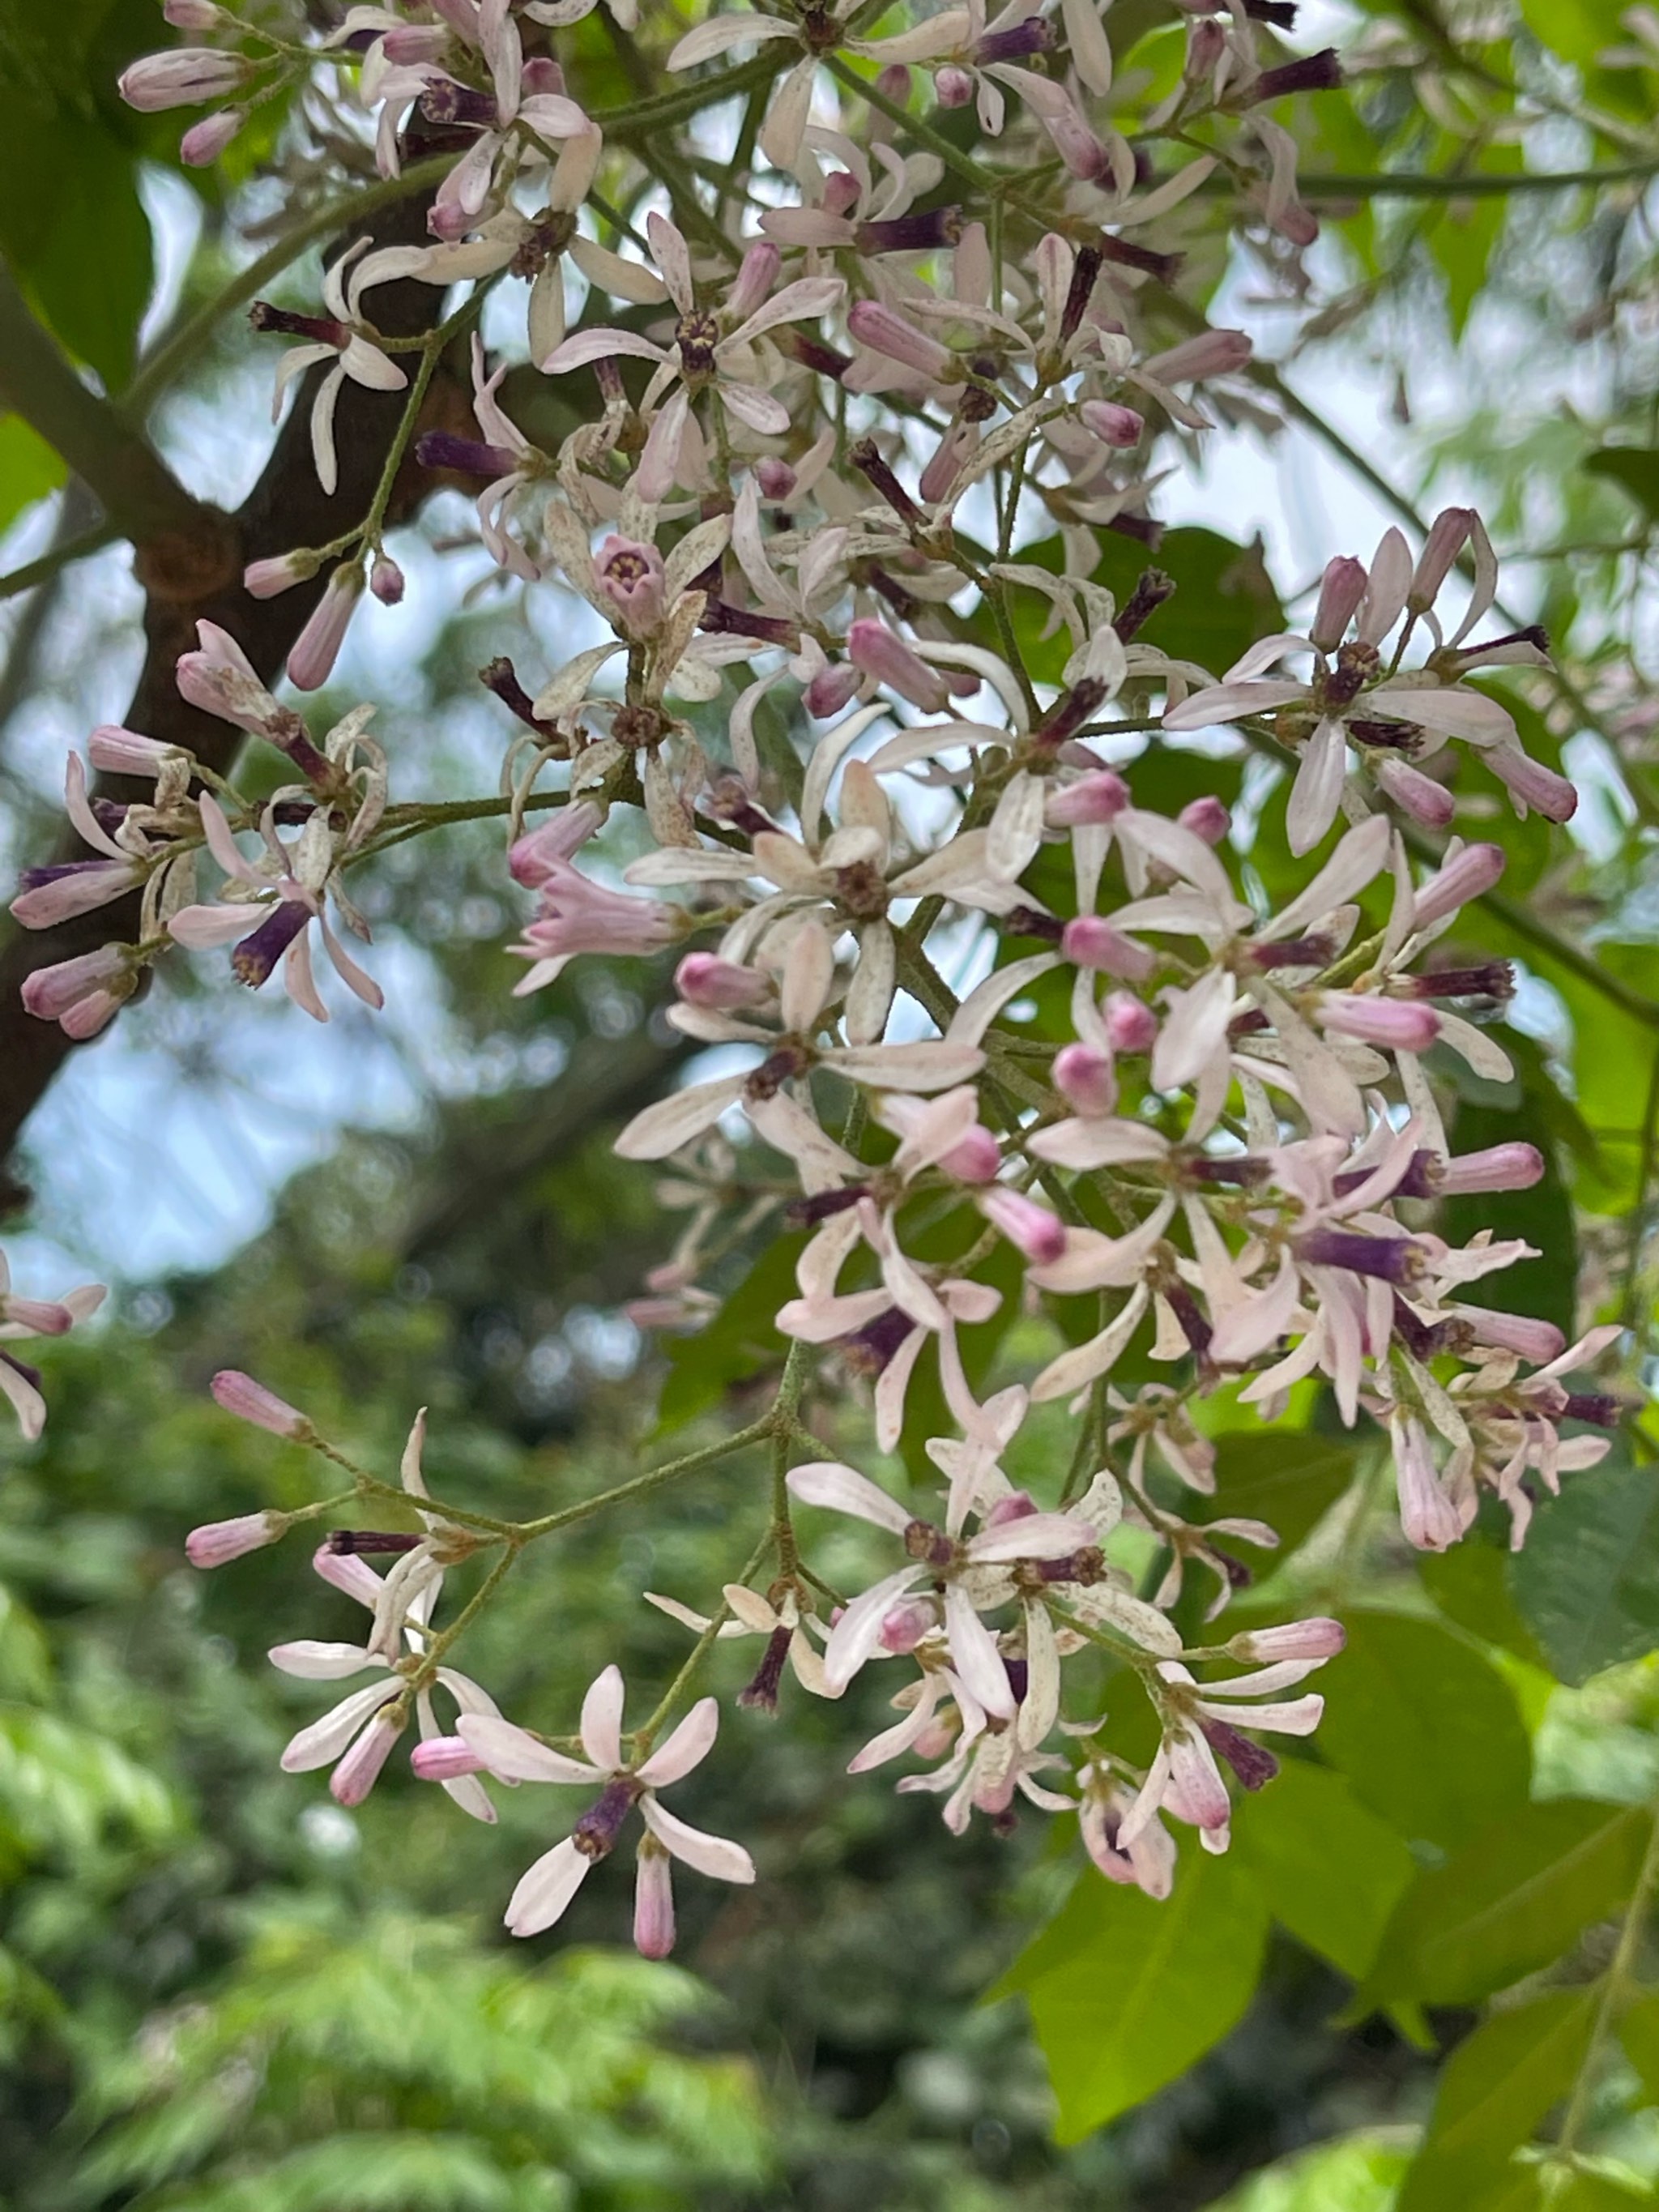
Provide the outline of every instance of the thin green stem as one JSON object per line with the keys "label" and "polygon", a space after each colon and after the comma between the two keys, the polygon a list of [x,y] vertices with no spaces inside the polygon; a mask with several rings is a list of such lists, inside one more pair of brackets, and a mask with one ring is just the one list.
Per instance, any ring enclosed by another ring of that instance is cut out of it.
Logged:
{"label": "thin green stem", "polygon": [[729,1437],[699,1449],[589,1498],[535,1520],[517,1525],[516,1535],[526,1542],[586,1519],[610,1507],[644,1495],[692,1473],[712,1465],[769,1437],[774,1431],[770,1416]]}
{"label": "thin green stem", "polygon": [[1637,1992],[1632,1970],[1659,1879],[1659,1803],[1652,1808],[1653,1826],[1636,1887],[1627,1907],[1613,1957],[1602,1979],[1595,2021],[1559,2136],[1551,2153],[1553,2163],[1571,2164],[1587,2122],[1597,2074],[1620,2007]]}
{"label": "thin green stem", "polygon": [[[717,1640],[721,1628],[732,1618],[729,1605],[724,1600],[701,1634],[647,1721],[631,1735],[635,1764],[645,1757],[656,1736]],[[769,1528],[736,1579],[745,1585],[773,1546],[773,1532]]]}

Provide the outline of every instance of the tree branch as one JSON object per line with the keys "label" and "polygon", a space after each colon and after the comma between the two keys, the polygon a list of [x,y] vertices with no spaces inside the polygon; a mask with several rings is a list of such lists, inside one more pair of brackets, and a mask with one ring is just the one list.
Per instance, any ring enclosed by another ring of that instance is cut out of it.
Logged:
{"label": "tree branch", "polygon": [[[173,674],[179,655],[193,646],[198,619],[213,620],[234,635],[263,678],[272,682],[326,584],[324,574],[270,600],[250,599],[240,580],[245,563],[307,544],[326,543],[367,511],[402,416],[403,395],[373,392],[349,381],[341,392],[336,428],[341,483],[331,499],[319,486],[311,459],[308,418],[318,370],[300,390],[258,481],[236,514],[222,518],[214,542],[204,542],[201,519],[212,512],[191,505],[193,529],[139,540],[134,569],[145,590],[146,658],[126,719],[135,728],[189,749],[208,766],[228,772],[243,740],[241,732],[186,704],[178,694]],[[28,1015],[19,999],[22,983],[35,969],[137,933],[137,902],[123,901],[42,933],[14,933],[0,950],[0,1163],[10,1155],[27,1119],[71,1048],[61,1028]],[[434,288],[410,281],[376,292],[377,322],[388,336],[416,336],[433,326],[443,295]],[[382,210],[372,234],[382,245],[425,242],[426,198],[400,198]],[[440,374],[428,396],[428,426],[472,430],[467,393],[453,376]],[[399,472],[387,519],[393,525],[410,516],[435,481],[409,462]],[[22,1204],[27,1193],[0,1169],[0,1212]],[[103,786],[112,798],[143,797],[147,787],[118,779]],[[99,439],[119,416],[84,392],[100,418]],[[149,453],[138,433],[121,423],[122,449]],[[68,837],[57,857],[84,858],[77,840]],[[7,390],[15,363],[8,352],[0,386]],[[91,465],[65,452],[78,473],[91,476]]]}
{"label": "tree branch", "polygon": [[0,403],[22,418],[53,448],[96,496],[112,524],[137,544],[198,532],[215,516],[180,486],[141,433],[83,384],[53,339],[32,314],[10,274],[0,265]]}

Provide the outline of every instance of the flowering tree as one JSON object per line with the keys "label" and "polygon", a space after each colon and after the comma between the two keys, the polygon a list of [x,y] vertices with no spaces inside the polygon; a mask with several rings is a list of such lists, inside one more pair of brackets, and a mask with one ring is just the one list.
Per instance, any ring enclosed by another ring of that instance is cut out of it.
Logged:
{"label": "flowering tree", "polygon": [[[1508,611],[1487,527],[1462,504],[1326,566],[1294,627],[1262,570],[1162,542],[1158,488],[1211,431],[1295,412],[1281,376],[1209,311],[1224,253],[1304,315],[1321,217],[1366,185],[1298,162],[1355,128],[1343,58],[1296,51],[1280,0],[1164,9],[799,7],[681,16],[568,0],[468,0],[326,11],[322,27],[166,0],[185,41],[131,62],[119,91],[141,114],[188,108],[185,164],[257,160],[284,206],[275,243],[204,313],[247,306],[289,416],[243,515],[202,511],[142,437],[143,403],[201,335],[186,321],[117,409],[89,391],[12,291],[4,392],[137,544],[152,647],[131,726],[98,727],[65,769],[70,844],[22,878],[6,1122],[15,1133],[66,1045],[146,1018],[140,990],[187,961],[218,959],[325,1023],[338,991],[382,1006],[358,889],[391,847],[494,817],[525,902],[520,995],[584,960],[637,959],[695,1064],[616,1134],[680,1223],[630,1311],[639,1327],[684,1334],[666,1396],[705,1359],[746,1419],[598,1494],[511,1522],[428,1489],[421,1413],[394,1481],[246,1373],[216,1377],[223,1409],[318,1455],[333,1493],[196,1528],[188,1557],[209,1569],[314,1525],[317,1573],[366,1610],[362,1641],[279,1644],[279,1668],[346,1690],[283,1753],[356,1806],[398,1747],[472,1820],[496,1818],[493,1785],[541,1782],[582,1794],[502,1906],[517,1936],[552,1927],[598,1863],[632,1851],[635,1942],[652,1958],[674,1944],[673,1862],[727,1884],[756,1881],[745,1845],[690,1825],[672,1793],[719,1746],[718,1646],[752,1639],[739,1708],[776,1714],[881,1669],[896,1717],[848,1760],[939,1797],[945,1829],[1073,1814],[1093,1875],[1019,1967],[1074,2133],[1134,2101],[1230,2025],[1252,1986],[1218,1984],[1154,2051],[1085,2002],[1098,1959],[1179,1942],[1278,1917],[1397,2013],[1509,1987],[1616,1906],[1630,1937],[1599,1984],[1528,2023],[1561,2063],[1504,2139],[1430,2138],[1417,2187],[1510,2187],[1508,2156],[1607,2045],[1656,1868],[1650,1821],[1571,1805],[1517,1809],[1501,1728],[1406,1834],[1445,1856],[1500,1824],[1505,1899],[1593,1859],[1601,1887],[1471,1966],[1338,1769],[1410,1776],[1388,1729],[1457,1689],[1466,1656],[1444,1632],[1365,1620],[1353,1644],[1294,1578],[1227,1617],[1279,1542],[1376,1543],[1370,1468],[1391,1469],[1401,1548],[1440,1555],[1497,1512],[1516,1553],[1608,1456],[1644,1346],[1638,1285],[1659,1082],[1642,1121],[1629,1266],[1571,1294],[1572,1255],[1529,1241],[1521,1194],[1563,1188],[1542,1109],[1495,1129],[1491,1097],[1536,1092],[1534,1062],[1498,1040],[1520,952],[1602,994],[1649,1040],[1659,1006],[1507,894],[1506,871],[1575,813],[1556,708],[1579,697],[1540,627]],[[524,1727],[457,1665],[470,1626],[572,1526],[732,1462],[751,1470],[765,1510],[737,1531],[723,1589],[639,1593],[685,1628],[685,1662],[653,1703],[606,1667],[562,1735]],[[498,787],[456,797],[409,791],[365,702],[325,732],[306,716],[351,629],[405,588],[390,540],[431,489],[462,484],[501,593],[559,603],[575,650],[480,672],[501,712]],[[1308,1936],[1295,1836],[1354,1869],[1337,1926]],[[7,1297],[9,1334],[61,1334],[96,1304],[86,1291],[58,1304]],[[1336,1765],[1269,1749],[1322,1727],[1316,1674],[1335,1659]],[[319,298],[290,308],[264,295],[316,240],[332,241]],[[1555,1558],[1581,1577],[1594,1512],[1631,1498],[1622,1459]],[[33,1371],[0,1355],[0,1379],[30,1437],[46,1417]],[[1406,198],[1459,191],[1432,164],[1390,172]],[[1578,2095],[1541,2180],[1573,2179]],[[1543,1258],[1559,1287],[1506,1297],[1507,1273]]]}

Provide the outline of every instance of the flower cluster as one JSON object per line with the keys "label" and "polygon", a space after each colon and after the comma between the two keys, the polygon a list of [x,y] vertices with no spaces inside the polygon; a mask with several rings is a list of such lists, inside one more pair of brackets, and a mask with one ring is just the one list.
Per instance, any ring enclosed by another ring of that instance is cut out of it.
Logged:
{"label": "flower cluster", "polygon": [[[1217,1432],[1322,1399],[1392,1449],[1404,1539],[1433,1550],[1458,1540],[1490,1492],[1521,1541],[1539,1494],[1607,1450],[1617,1398],[1583,1382],[1620,1331],[1561,1332],[1495,1301],[1523,1243],[1448,1234],[1445,1198],[1526,1188],[1547,1167],[1529,1141],[1457,1152],[1450,1077],[1510,1078],[1492,1029],[1515,978],[1466,939],[1504,865],[1435,767],[1449,739],[1474,747],[1520,806],[1565,821],[1573,788],[1523,750],[1503,691],[1546,659],[1536,629],[1479,640],[1498,588],[1486,531],[1465,508],[1327,568],[1304,633],[1267,635],[1219,672],[1159,642],[1169,575],[1107,588],[1103,545],[1157,549],[1156,486],[1218,420],[1263,419],[1249,337],[1179,307],[1180,250],[1217,209],[1291,295],[1314,228],[1273,101],[1340,85],[1334,57],[1287,49],[1291,7],[1186,5],[1183,64],[1132,143],[1115,119],[1112,22],[1095,2],[936,9],[883,35],[852,5],[711,15],[658,55],[669,88],[636,114],[605,115],[585,96],[575,0],[446,0],[442,8],[358,7],[319,46],[271,45],[206,0],[167,0],[171,20],[216,43],[136,64],[123,85],[137,106],[231,100],[191,138],[225,142],[251,100],[308,72],[392,179],[417,149],[441,158],[423,245],[348,243],[312,316],[261,303],[255,325],[299,342],[276,366],[277,397],[304,376],[319,483],[336,492],[335,402],[348,380],[380,396],[416,467],[477,489],[477,548],[503,590],[586,608],[581,646],[534,673],[495,659],[510,875],[535,901],[511,951],[532,994],[584,958],[641,960],[672,1029],[718,1054],[616,1136],[689,1218],[636,1317],[692,1327],[718,1310],[723,1257],[770,1234],[797,1237],[777,1405],[729,1448],[770,1441],[779,1474],[758,1564],[713,1593],[652,1597],[696,1637],[693,1668],[743,1637],[763,1642],[740,1708],[845,1695],[866,1668],[897,1661],[896,1718],[852,1757],[854,1772],[908,1759],[899,1789],[938,1793],[947,1827],[1066,1808],[1103,1874],[1162,1897],[1175,1875],[1170,1820],[1226,1849],[1231,1796],[1276,1771],[1257,1735],[1305,1735],[1322,1708],[1303,1685],[1343,1640],[1322,1614],[1194,1642],[1249,1577],[1227,1546],[1276,1541],[1218,1496]],[[337,1529],[316,1565],[373,1614],[362,1644],[285,1644],[276,1663],[309,1680],[371,1676],[288,1747],[288,1767],[333,1766],[336,1796],[356,1803],[412,1719],[415,1771],[489,1820],[488,1778],[583,1789],[591,1802],[511,1898],[516,1934],[549,1927],[639,1814],[635,1940],[654,1957],[673,1941],[671,1861],[741,1884],[751,1859],[661,1803],[714,1746],[719,1706],[707,1693],[669,1730],[676,1693],[629,1731],[617,1669],[592,1684],[573,1738],[531,1732],[448,1664],[440,1583],[493,1547],[502,1562],[605,1499],[512,1528],[425,1495],[417,1422],[398,1486],[358,1472],[354,1497],[418,1515],[422,1533]],[[31,878],[13,911],[34,927],[141,892],[139,938],[36,974],[27,1003],[81,1038],[109,1020],[162,949],[229,945],[240,981],[270,975],[319,1018],[311,927],[349,989],[380,1003],[329,921],[367,934],[342,881],[386,836],[436,826],[442,810],[387,806],[386,762],[357,709],[319,744],[217,628],[179,668],[184,696],[284,753],[295,777],[254,808],[186,755],[125,730],[94,733],[93,766],[153,781],[154,803],[114,805],[69,766],[69,813],[94,857]],[[1287,868],[1247,872],[1219,796],[1160,806],[1157,773],[1194,732],[1232,727],[1288,773]],[[286,672],[301,692],[325,681],[362,598],[398,594],[380,495],[338,538],[250,569],[256,595],[333,568]],[[418,418],[437,354],[470,325],[475,437]],[[377,290],[397,280],[462,302],[430,340],[390,338],[374,322]],[[1158,1748],[1138,1764],[1094,1707],[1103,1669],[1151,1701]],[[755,95],[734,174],[678,127],[737,88]],[[274,1540],[307,1509],[198,1529],[190,1556],[208,1566]],[[220,1402],[279,1436],[317,1443],[309,1421],[245,1376],[225,1376]],[[1070,1475],[1032,1476],[1034,1426],[1056,1402],[1073,1420]],[[971,106],[982,171],[926,117]],[[938,1494],[900,1494],[891,1454],[938,1470]]]}

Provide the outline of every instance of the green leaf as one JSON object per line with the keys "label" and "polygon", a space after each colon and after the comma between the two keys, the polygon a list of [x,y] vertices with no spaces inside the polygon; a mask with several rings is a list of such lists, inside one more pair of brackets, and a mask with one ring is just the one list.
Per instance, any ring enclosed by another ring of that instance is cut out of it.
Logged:
{"label": "green leaf", "polygon": [[1650,518],[1659,518],[1659,448],[1636,447],[1601,447],[1586,457],[1583,465],[1587,473],[1616,483]]}
{"label": "green leaf", "polygon": [[[1213,1495],[1187,1499],[1186,1509],[1193,1518],[1207,1522],[1224,1516],[1260,1518],[1275,1529],[1280,1539],[1279,1551],[1264,1556],[1282,1559],[1301,1544],[1352,1482],[1357,1462],[1357,1449],[1352,1442],[1304,1431],[1284,1431],[1262,1428],[1226,1431],[1217,1437],[1216,1490]],[[1229,1549],[1237,1545],[1255,1562],[1265,1554],[1234,1537],[1227,1538]]]}
{"label": "green leaf", "polygon": [[1481,1640],[1506,1651],[1540,1671],[1547,1668],[1547,1661],[1515,1601],[1509,1583],[1510,1553],[1506,1546],[1483,1540],[1478,1522],[1462,1541],[1443,1553],[1419,1553],[1417,1562],[1419,1577],[1446,1619]]}
{"label": "green leaf", "polygon": [[1415,1867],[1409,1849],[1395,1832],[1359,1802],[1340,1775],[1300,1759],[1287,1760],[1272,1784],[1238,1804],[1234,1845],[1273,1916],[1300,1942],[1357,1981],[1368,1972],[1395,1905],[1411,1883]]}
{"label": "green leaf", "polygon": [[1622,2013],[1618,2021],[1618,2034],[1627,2056],[1639,2075],[1650,2102],[1659,2103],[1659,1990],[1644,1996]]}
{"label": "green leaf", "polygon": [[1391,2212],[1395,2191],[1411,2156],[1395,2135],[1367,2131],[1318,2145],[1257,2172],[1210,2209],[1208,2212]]}
{"label": "green leaf", "polygon": [[[1474,303],[1485,286],[1491,258],[1504,229],[1508,207],[1503,194],[1492,194],[1461,200],[1451,198],[1427,231],[1429,248],[1446,282],[1448,311],[1454,338],[1461,338]],[[1522,168],[1522,149],[1516,144],[1494,143],[1481,149],[1477,165],[1480,173],[1518,172]]]}
{"label": "green leaf", "polygon": [[43,131],[9,123],[0,159],[0,204],[17,186],[20,167],[41,163],[54,181],[46,200],[51,216],[26,252],[15,254],[12,226],[0,211],[0,237],[40,311],[67,349],[94,368],[110,391],[118,391],[131,375],[139,325],[150,296],[153,276],[149,226],[137,194],[137,170],[131,154],[95,122],[63,116]]}
{"label": "green leaf", "polygon": [[1530,1747],[1512,1692],[1497,1669],[1461,1638],[1438,1625],[1389,1614],[1364,1613],[1348,1617],[1348,1646],[1325,1670],[1321,1681],[1328,1701],[1318,1741],[1324,1756],[1347,1777],[1358,1798],[1407,1838],[1455,1850],[1510,1808],[1526,1804],[1530,1780]]}
{"label": "green leaf", "polygon": [[1404,1997],[1432,2006],[1474,2002],[1510,1986],[1569,1949],[1587,1926],[1613,1913],[1633,1892],[1652,1825],[1644,1810],[1563,1799],[1518,1808],[1478,1837],[1442,1869],[1421,1873],[1393,1915],[1382,1942],[1378,1962],[1361,1996],[1381,2006]]}
{"label": "green leaf", "polygon": [[[1543,1177],[1530,1188],[1452,1197],[1443,1203],[1437,1227],[1448,1242],[1461,1246],[1480,1230],[1489,1230],[1495,1239],[1521,1238],[1534,1248],[1541,1256],[1514,1265],[1466,1286],[1468,1302],[1550,1320],[1571,1340],[1575,1322],[1577,1272],[1576,1227],[1572,1206],[1548,1143],[1540,1146],[1546,1164]],[[1457,1107],[1452,1131],[1455,1150],[1461,1154],[1542,1133],[1537,1120],[1464,1100]]]}
{"label": "green leaf", "polygon": [[19,416],[0,416],[0,531],[4,531],[29,506],[61,487],[68,473],[59,456]]}
{"label": "green leaf", "polygon": [[1509,1579],[1518,1607],[1561,1680],[1576,1686],[1607,1667],[1643,1656],[1659,1646],[1659,1475],[1651,1465],[1639,1467],[1619,1446],[1599,1467],[1567,1476],[1560,1495],[1536,1516],[1525,1548],[1510,1563]]}
{"label": "green leaf", "polygon": [[667,1435],[719,1403],[728,1389],[754,1381],[783,1359],[786,1348],[773,1321],[778,1308],[795,1292],[794,1267],[805,1240],[804,1234],[781,1237],[769,1246],[742,1283],[730,1294],[714,1320],[695,1335],[671,1340],[665,1350],[668,1368],[658,1403],[657,1435]]}
{"label": "green leaf", "polygon": [[1556,1992],[1489,2019],[1458,2048],[1443,2070],[1428,2135],[1402,2185],[1396,2212],[1494,2212],[1511,2179],[1510,2158],[1553,2107],[1569,2093],[1588,2051],[1596,2015],[1599,1994],[1592,1988]]}
{"label": "green leaf", "polygon": [[1268,1915],[1249,1873],[1230,1855],[1215,1857],[1190,1848],[1183,1850],[1172,1897],[1158,1904],[1135,1888],[1110,1884],[1091,1869],[1085,1872],[1058,1918],[1016,1962],[996,1994],[1024,1990],[1059,2104],[1058,2140],[1073,2143],[1176,2078],[1234,2027],[1248,2007],[1261,1969]]}

